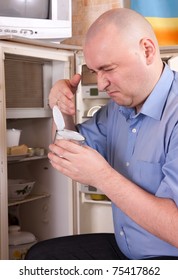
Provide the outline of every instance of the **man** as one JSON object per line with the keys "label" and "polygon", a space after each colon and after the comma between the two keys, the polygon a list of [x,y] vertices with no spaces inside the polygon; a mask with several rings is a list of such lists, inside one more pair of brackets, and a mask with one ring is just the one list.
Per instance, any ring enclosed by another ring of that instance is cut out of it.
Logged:
{"label": "man", "polygon": [[[96,73],[99,90],[106,91],[110,97],[108,104],[98,111],[93,118],[86,122],[77,126],[78,131],[86,137],[86,146],[80,146],[68,141],[62,140],[50,145],[49,158],[53,167],[64,174],[81,183],[94,186],[104,192],[112,202],[113,217],[116,243],[113,235],[93,235],[87,235],[59,238],[39,243],[28,253],[27,258],[84,259],[168,259],[178,258],[178,157],[178,74],[174,72],[161,60],[157,40],[149,23],[140,15],[134,11],[127,9],[113,9],[100,16],[88,30],[84,44],[84,54],[86,63],[89,69]],[[80,80],[80,75],[76,74],[71,80],[58,81],[51,91],[49,98],[51,108],[57,103],[64,116],[67,128],[74,129],[73,115],[75,114],[74,95]]]}

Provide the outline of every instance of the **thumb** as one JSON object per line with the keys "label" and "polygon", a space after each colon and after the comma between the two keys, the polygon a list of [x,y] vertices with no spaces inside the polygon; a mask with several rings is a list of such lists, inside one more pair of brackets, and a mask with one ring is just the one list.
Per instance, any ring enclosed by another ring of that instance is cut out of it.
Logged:
{"label": "thumb", "polygon": [[71,87],[75,90],[76,90],[79,84],[81,79],[81,75],[80,74],[76,74],[70,79],[69,83],[70,82]]}
{"label": "thumb", "polygon": [[65,80],[66,83],[70,89],[73,94],[75,94],[77,90],[78,84],[79,84],[81,79],[81,75],[80,74],[76,74],[69,80]]}
{"label": "thumb", "polygon": [[77,74],[74,75],[70,80],[70,82],[73,87],[77,87],[81,79],[81,75],[77,73]]}

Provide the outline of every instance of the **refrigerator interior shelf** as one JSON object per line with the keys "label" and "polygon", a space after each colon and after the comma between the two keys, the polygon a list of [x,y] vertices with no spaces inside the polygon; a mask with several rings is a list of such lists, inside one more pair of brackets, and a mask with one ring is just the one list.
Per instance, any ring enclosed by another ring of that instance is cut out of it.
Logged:
{"label": "refrigerator interior shelf", "polygon": [[43,155],[45,156],[28,156],[21,158],[17,159],[19,158],[17,156],[16,159],[13,159],[9,157],[7,157],[8,163],[14,163],[28,161],[36,160],[41,159],[46,159],[47,157],[47,155]]}
{"label": "refrigerator interior shelf", "polygon": [[46,193],[41,193],[43,194],[36,194],[30,195],[24,199],[19,201],[13,201],[8,203],[8,206],[12,206],[21,204],[36,200],[48,197],[50,197],[50,194]]}
{"label": "refrigerator interior shelf", "polygon": [[16,118],[20,119],[29,118],[48,118],[52,117],[52,114],[50,109],[48,108],[7,108],[7,112],[6,110],[7,115],[7,119],[12,119]]}
{"label": "refrigerator interior shelf", "polygon": [[88,94],[87,96],[85,93],[85,95],[82,93],[83,100],[91,99],[95,100],[96,99],[97,100],[104,99],[108,100],[109,98],[109,96],[107,96],[104,94],[103,93],[98,96],[91,96]]}
{"label": "refrigerator interior shelf", "polygon": [[93,116],[89,116],[85,115],[81,117],[84,119],[85,122],[85,119],[89,119]]}
{"label": "refrigerator interior shelf", "polygon": [[82,203],[92,203],[97,204],[95,203],[100,204],[109,205],[112,203],[108,200],[95,200],[91,199],[91,198],[90,194],[85,193],[81,193],[81,199]]}

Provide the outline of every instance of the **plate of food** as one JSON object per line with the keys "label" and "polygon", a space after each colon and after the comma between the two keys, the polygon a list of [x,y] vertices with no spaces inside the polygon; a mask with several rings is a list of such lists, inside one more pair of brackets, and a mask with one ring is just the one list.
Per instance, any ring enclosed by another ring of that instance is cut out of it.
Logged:
{"label": "plate of food", "polygon": [[22,159],[28,156],[29,155],[28,150],[28,149],[27,145],[23,144],[23,145],[8,147],[7,150],[7,156],[8,162],[11,161],[17,161]]}

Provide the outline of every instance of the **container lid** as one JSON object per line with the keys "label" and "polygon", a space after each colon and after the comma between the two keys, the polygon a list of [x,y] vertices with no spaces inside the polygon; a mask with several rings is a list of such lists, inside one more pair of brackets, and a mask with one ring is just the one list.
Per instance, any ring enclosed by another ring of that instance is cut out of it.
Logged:
{"label": "container lid", "polygon": [[9,245],[20,245],[35,242],[33,241],[37,241],[36,240],[35,236],[31,233],[29,232],[21,231],[20,226],[14,225],[13,226],[9,226]]}
{"label": "container lid", "polygon": [[76,141],[85,141],[85,140],[84,136],[79,133],[76,131],[65,129],[63,130],[57,130],[56,133],[56,139],[60,139],[62,138],[67,140]]}

